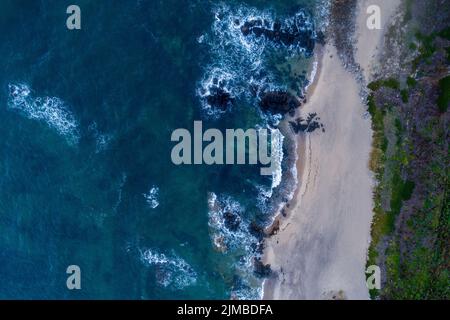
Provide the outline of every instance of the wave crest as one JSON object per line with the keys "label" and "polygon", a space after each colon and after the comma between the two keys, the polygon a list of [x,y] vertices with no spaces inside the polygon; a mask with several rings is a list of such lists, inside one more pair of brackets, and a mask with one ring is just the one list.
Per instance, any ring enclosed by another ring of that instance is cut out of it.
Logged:
{"label": "wave crest", "polygon": [[156,269],[156,280],[158,284],[164,287],[179,290],[189,286],[194,285],[197,281],[197,274],[193,268],[182,258],[174,254],[170,256],[150,249],[141,251],[141,260],[145,265],[155,267]]}
{"label": "wave crest", "polygon": [[20,84],[9,84],[8,87],[9,91],[8,106],[11,109],[17,110],[30,119],[44,121],[47,125],[55,130],[60,134],[66,137],[69,143],[76,144],[79,140],[78,124],[74,116],[63,101],[56,97],[33,97],[31,89],[25,84],[18,83]]}

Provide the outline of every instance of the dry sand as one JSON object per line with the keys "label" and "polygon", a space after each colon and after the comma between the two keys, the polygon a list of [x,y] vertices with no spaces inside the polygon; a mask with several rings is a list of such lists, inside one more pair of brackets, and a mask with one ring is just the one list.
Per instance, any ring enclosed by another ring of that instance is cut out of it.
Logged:
{"label": "dry sand", "polygon": [[[370,237],[373,204],[372,197],[373,178],[368,166],[372,137],[370,119],[364,116],[367,109],[360,97],[360,86],[353,75],[344,69],[333,45],[326,45],[320,58],[319,70],[308,103],[302,107],[301,114],[316,112],[321,119],[326,131],[317,130],[308,136],[299,138],[299,156],[298,165],[299,185],[295,195],[287,210],[287,218],[282,219],[279,233],[267,240],[264,262],[271,264],[275,276],[266,280],[263,299],[368,299],[369,295],[365,280],[365,266]],[[359,3],[359,12],[357,20],[357,32],[358,46],[356,60],[363,67],[366,78],[370,75],[371,67],[377,56],[377,49],[382,45],[387,23],[398,5],[400,0],[364,0]],[[366,28],[366,9],[369,4],[377,4],[381,7],[383,31],[371,31]]]}

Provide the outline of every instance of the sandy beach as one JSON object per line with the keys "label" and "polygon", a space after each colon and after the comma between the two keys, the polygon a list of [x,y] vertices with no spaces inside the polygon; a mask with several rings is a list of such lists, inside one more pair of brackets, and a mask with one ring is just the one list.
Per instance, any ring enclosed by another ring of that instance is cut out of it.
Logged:
{"label": "sandy beach", "polygon": [[[327,44],[318,52],[319,66],[315,81],[308,93],[308,102],[300,109],[301,116],[313,112],[317,114],[326,131],[317,130],[306,136],[298,136],[299,154],[297,166],[299,184],[293,199],[285,210],[287,217],[281,219],[279,232],[267,240],[265,252],[264,262],[270,264],[274,272],[272,277],[265,281],[264,299],[370,299],[365,280],[365,270],[367,251],[369,245],[373,203],[372,197],[373,177],[368,167],[372,138],[371,121],[366,115],[366,107],[360,96],[361,84],[356,80],[356,76],[344,68],[333,45]],[[377,61],[378,51],[382,46],[387,27],[399,4],[400,0],[359,1],[356,30],[357,46],[355,59],[362,69],[364,78],[368,83],[373,67]],[[382,30],[370,30],[366,27],[367,7],[374,4],[381,8]]]}

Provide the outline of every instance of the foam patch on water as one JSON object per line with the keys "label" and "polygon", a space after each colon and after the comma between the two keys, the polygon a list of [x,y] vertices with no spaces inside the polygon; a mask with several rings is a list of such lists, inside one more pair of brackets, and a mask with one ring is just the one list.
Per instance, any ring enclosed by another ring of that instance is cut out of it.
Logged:
{"label": "foam patch on water", "polygon": [[206,70],[204,77],[200,82],[199,86],[197,90],[197,95],[201,98],[203,109],[207,115],[213,118],[217,118],[227,111],[217,108],[215,108],[206,102],[207,97],[211,95],[214,89],[220,89],[229,94],[230,94],[230,98],[235,99],[240,93],[237,92],[235,88],[234,79],[236,79],[237,75],[236,73],[231,71],[227,71],[213,65],[207,72]]}
{"label": "foam patch on water", "polygon": [[[244,209],[240,203],[235,200],[232,197],[225,195],[218,196],[212,192],[208,194],[209,219],[208,223],[210,230],[210,234],[214,247],[223,253],[227,252],[229,253],[238,252],[245,253],[242,260],[239,261],[239,266],[245,269],[251,269],[253,266],[254,251],[253,246],[259,241],[249,231],[250,223],[243,217]],[[227,215],[229,220],[231,216],[234,221],[232,229],[230,227],[230,222],[226,223]]]}
{"label": "foam patch on water", "polygon": [[[286,46],[272,41],[264,36],[258,37],[254,34],[244,35],[241,29],[245,23],[254,20],[262,20],[266,29],[272,29],[277,18],[271,10],[261,10],[245,6],[234,8],[224,4],[216,5],[213,13],[215,18],[210,32],[202,35],[197,39],[199,43],[208,47],[212,63],[205,68],[205,75],[199,83],[197,93],[200,98],[203,108],[207,115],[219,117],[224,111],[212,108],[205,99],[211,91],[217,88],[222,88],[234,98],[247,100],[254,103],[259,93],[268,90],[273,91],[286,89],[282,86],[278,85],[274,75],[267,69],[267,55],[275,51],[284,56],[291,56],[301,54],[310,54],[306,49],[297,44]],[[309,30],[314,38],[315,36],[313,19],[304,11],[299,11],[296,15],[279,21],[283,30],[292,31],[295,27],[299,30]]]}
{"label": "foam patch on water", "polygon": [[148,249],[141,252],[141,260],[145,265],[153,267],[156,269],[156,280],[159,285],[166,288],[179,290],[197,283],[197,274],[193,268],[183,259],[175,254],[169,255],[164,254],[151,249]]}
{"label": "foam patch on water", "polygon": [[234,285],[232,289],[231,296],[232,299],[239,300],[261,300],[263,297],[263,287],[262,283],[258,285],[252,285],[254,286],[249,285],[247,281],[240,279],[239,283]]}
{"label": "foam patch on water", "polygon": [[147,203],[150,207],[150,208],[154,209],[158,207],[160,203],[159,202],[159,188],[155,186],[152,186],[148,193],[143,194],[144,197]]}
{"label": "foam patch on water", "polygon": [[89,130],[92,134],[94,139],[95,139],[96,149],[95,153],[100,153],[106,150],[108,147],[112,139],[112,135],[103,133],[99,131],[98,127],[96,122],[94,122],[90,124],[88,128]]}
{"label": "foam patch on water", "polygon": [[34,97],[32,92],[28,85],[18,83],[20,84],[9,84],[8,87],[9,91],[8,106],[11,109],[16,110],[30,119],[42,121],[67,139],[69,143],[76,144],[79,140],[78,124],[74,116],[65,103],[60,99],[56,97]]}

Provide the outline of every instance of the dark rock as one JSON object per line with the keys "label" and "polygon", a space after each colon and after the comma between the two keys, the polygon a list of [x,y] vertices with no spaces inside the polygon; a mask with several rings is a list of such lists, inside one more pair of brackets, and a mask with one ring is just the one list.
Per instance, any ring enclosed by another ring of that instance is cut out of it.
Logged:
{"label": "dark rock", "polygon": [[218,87],[214,87],[210,89],[211,94],[206,97],[206,100],[209,105],[213,107],[222,109],[223,110],[227,110],[227,108],[233,104],[234,100],[230,93],[229,93],[223,89]]}
{"label": "dark rock", "polygon": [[320,31],[318,32],[317,33],[316,39],[317,43],[318,43],[322,45],[325,45],[326,41],[326,39],[325,34],[321,31]]}
{"label": "dark rock", "polygon": [[255,258],[254,263],[254,273],[257,277],[261,278],[265,278],[270,276],[272,273],[271,266],[270,264],[264,265],[261,261],[261,260]]}
{"label": "dark rock", "polygon": [[300,106],[301,104],[299,100],[296,97],[289,93],[284,91],[270,91],[268,92],[262,93],[260,101],[260,106],[264,111],[268,111],[274,114],[285,114],[294,110]]}
{"label": "dark rock", "polygon": [[233,212],[227,211],[222,215],[224,216],[225,224],[226,228],[227,228],[231,231],[237,231],[238,227],[239,228],[241,220],[239,216]]}
{"label": "dark rock", "polygon": [[289,122],[292,128],[296,134],[301,133],[310,133],[316,130],[317,129],[322,129],[323,133],[324,131],[324,125],[319,122],[320,118],[318,118],[316,113],[310,113],[306,119],[304,119],[301,117],[298,118],[294,121]]}
{"label": "dark rock", "polygon": [[251,234],[260,241],[265,237],[265,233],[264,229],[255,222],[252,222],[249,227],[249,230],[250,234]]}

